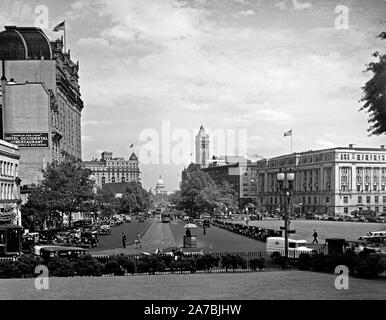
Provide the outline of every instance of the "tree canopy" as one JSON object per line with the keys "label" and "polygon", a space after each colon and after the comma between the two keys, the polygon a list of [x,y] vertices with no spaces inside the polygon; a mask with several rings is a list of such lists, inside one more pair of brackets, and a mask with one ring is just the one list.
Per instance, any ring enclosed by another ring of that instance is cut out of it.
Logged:
{"label": "tree canopy", "polygon": [[237,199],[235,190],[226,182],[221,183],[223,184],[218,185],[212,180],[208,174],[194,166],[190,166],[183,171],[182,175],[184,178],[179,192],[174,194],[172,198],[174,203],[179,209],[183,209],[191,215],[195,215],[198,213],[213,213],[214,209],[222,209],[237,210]]}
{"label": "tree canopy", "polygon": [[47,221],[50,225],[54,220],[58,220],[63,225],[64,215],[68,216],[69,225],[71,225],[72,219],[72,214],[76,212],[85,212],[93,210],[94,190],[94,186],[95,182],[91,179],[91,170],[83,168],[81,160],[74,157],[68,154],[64,153],[64,159],[59,163],[55,163],[48,164],[47,168],[43,171],[43,180],[30,194],[27,202],[23,207],[23,211],[27,214],[32,214],[34,218],[34,224],[41,227]]}
{"label": "tree canopy", "polygon": [[[364,104],[359,110],[364,110],[369,113],[368,121],[371,125],[368,129],[371,135],[380,135],[386,133],[386,54],[381,54],[376,51],[373,55],[378,61],[369,63],[365,72],[373,72],[373,77],[362,87],[363,93],[361,100]],[[386,40],[386,31],[377,36],[380,40]]]}
{"label": "tree canopy", "polygon": [[128,213],[136,213],[147,210],[150,206],[150,196],[148,192],[142,186],[139,182],[132,181],[128,183],[126,188],[120,200],[120,205],[119,212],[123,214]]}

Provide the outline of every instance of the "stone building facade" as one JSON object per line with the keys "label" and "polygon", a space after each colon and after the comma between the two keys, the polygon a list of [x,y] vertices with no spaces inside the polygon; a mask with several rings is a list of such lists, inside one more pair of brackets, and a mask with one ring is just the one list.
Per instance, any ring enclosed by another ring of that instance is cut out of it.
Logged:
{"label": "stone building facade", "polygon": [[47,162],[60,161],[63,151],[77,158],[81,158],[81,114],[83,107],[78,80],[79,63],[74,63],[71,59],[70,51],[64,53],[62,40],[50,41],[41,29],[30,27],[20,27],[8,26],[0,35],[0,60],[4,60],[3,68],[2,97],[3,124],[1,131],[5,140],[18,145],[20,152],[20,177],[24,186],[36,184],[41,177],[41,170]]}
{"label": "stone building facade", "polygon": [[0,139],[0,224],[16,224],[21,225],[21,221],[20,206],[21,202],[19,182],[18,183],[19,164],[20,154],[17,146],[4,141]]}
{"label": "stone building facade", "polygon": [[257,167],[257,189],[256,196],[260,211],[269,211],[278,209],[282,203],[282,194],[278,189],[277,173],[281,170],[286,171],[291,170],[295,175],[293,186],[292,204],[303,212],[334,215],[349,214],[354,211],[371,210],[381,213],[386,213],[386,150],[383,145],[379,148],[354,148],[351,144],[349,147],[335,148],[304,152],[281,156],[265,160],[258,161],[253,165]]}
{"label": "stone building facade", "polygon": [[98,188],[102,188],[105,183],[122,183],[134,181],[141,182],[139,164],[139,160],[135,153],[132,153],[129,159],[125,160],[123,157],[113,158],[112,153],[106,151],[101,154],[101,159],[94,159],[90,161],[83,161],[84,167],[89,169],[92,171],[94,179]]}

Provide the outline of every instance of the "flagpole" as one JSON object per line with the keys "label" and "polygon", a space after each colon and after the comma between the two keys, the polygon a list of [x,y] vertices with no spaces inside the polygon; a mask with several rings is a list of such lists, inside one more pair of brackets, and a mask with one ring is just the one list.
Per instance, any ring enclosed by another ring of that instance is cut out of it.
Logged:
{"label": "flagpole", "polygon": [[292,156],[293,148],[293,131],[291,127],[291,154]]}
{"label": "flagpole", "polygon": [[66,47],[66,28],[65,19],[64,22],[64,48],[65,54],[67,52]]}

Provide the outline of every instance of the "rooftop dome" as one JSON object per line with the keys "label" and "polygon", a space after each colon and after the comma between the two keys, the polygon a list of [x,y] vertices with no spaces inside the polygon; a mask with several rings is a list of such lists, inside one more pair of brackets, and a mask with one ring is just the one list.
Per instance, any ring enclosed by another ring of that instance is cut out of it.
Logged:
{"label": "rooftop dome", "polygon": [[160,178],[157,182],[156,186],[159,187],[165,187],[164,181],[161,179],[161,176]]}
{"label": "rooftop dome", "polygon": [[38,60],[42,59],[48,60],[52,59],[52,49],[49,40],[40,28],[31,27],[27,27],[5,26],[5,31],[0,33],[0,59],[9,60]]}

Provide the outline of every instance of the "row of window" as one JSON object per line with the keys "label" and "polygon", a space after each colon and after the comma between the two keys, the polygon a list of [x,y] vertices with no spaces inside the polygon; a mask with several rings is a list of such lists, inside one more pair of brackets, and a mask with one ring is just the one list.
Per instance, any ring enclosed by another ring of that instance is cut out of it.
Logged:
{"label": "row of window", "polygon": [[0,186],[0,196],[2,200],[7,199],[15,199],[14,190],[14,184],[12,183],[1,183]]}
{"label": "row of window", "polygon": [[[386,187],[385,184],[380,185],[380,186],[377,184],[373,184],[372,187],[368,184],[365,184],[363,187],[361,184],[357,184],[356,187],[356,191],[359,192],[363,191],[367,192],[372,191],[378,192],[379,191],[386,191]],[[344,192],[349,191],[349,186],[344,183],[342,183],[340,190]]]}
{"label": "row of window", "polygon": [[15,177],[17,176],[18,172],[17,173],[18,167],[18,165],[14,163],[5,161],[0,161],[0,171],[2,176]]}
{"label": "row of window", "polygon": [[[374,196],[374,203],[379,203],[380,197],[378,196]],[[372,196],[366,196],[366,203],[371,203],[371,200]],[[359,204],[363,203],[363,198],[362,196],[358,196],[358,202]],[[382,196],[382,203],[386,204],[386,196]],[[344,203],[348,203],[348,198],[346,195],[344,198],[343,196]]]}
{"label": "row of window", "polygon": [[106,179],[106,177],[102,177],[101,182],[102,180],[102,184],[109,183],[109,182],[113,183],[118,182],[128,182],[133,181],[133,179],[138,179],[138,175],[134,175],[136,176],[131,176],[129,180],[129,178],[121,177],[120,181],[119,180],[119,178],[116,179],[114,176],[110,178]]}
{"label": "row of window", "polygon": [[[355,160],[362,161],[360,160],[369,161],[385,161],[385,155],[373,154],[357,154],[344,153],[340,154],[340,159],[343,160]],[[351,154],[351,158],[350,156]]]}

